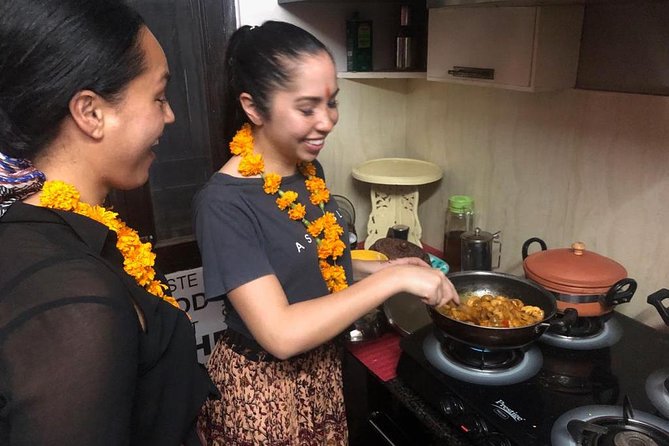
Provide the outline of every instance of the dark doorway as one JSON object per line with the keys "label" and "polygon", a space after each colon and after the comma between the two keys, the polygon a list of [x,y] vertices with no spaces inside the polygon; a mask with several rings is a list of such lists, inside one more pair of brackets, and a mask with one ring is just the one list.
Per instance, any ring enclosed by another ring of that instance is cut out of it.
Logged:
{"label": "dark doorway", "polygon": [[176,122],[167,127],[156,150],[157,158],[152,167],[149,182],[142,188],[130,191],[116,191],[111,194],[110,201],[114,208],[129,225],[139,231],[140,235],[153,242],[157,256],[157,267],[164,273],[198,267],[201,263],[194,237],[191,221],[191,201],[194,194],[207,180],[214,170],[218,169],[227,158],[227,144],[222,135],[222,93],[224,54],[226,43],[236,26],[234,2],[227,0],[129,0],[130,4],[138,10],[165,50],[171,73],[171,79],[167,89],[167,95],[176,117]]}

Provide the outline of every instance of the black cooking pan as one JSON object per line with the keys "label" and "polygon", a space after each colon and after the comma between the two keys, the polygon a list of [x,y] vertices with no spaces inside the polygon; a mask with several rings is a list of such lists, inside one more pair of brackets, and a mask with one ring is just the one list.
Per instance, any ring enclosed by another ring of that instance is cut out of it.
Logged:
{"label": "black cooking pan", "polygon": [[492,349],[506,349],[524,347],[537,339],[552,325],[566,327],[576,321],[578,314],[574,309],[568,309],[561,318],[556,318],[557,312],[555,298],[549,291],[538,285],[523,278],[507,274],[485,271],[464,271],[452,273],[447,275],[460,295],[462,299],[471,296],[481,296],[486,294],[497,295],[521,299],[525,305],[537,306],[544,311],[544,319],[538,323],[522,327],[507,328],[489,327],[484,327],[456,320],[437,312],[433,307],[428,306],[428,311],[435,325],[447,336],[471,345]]}

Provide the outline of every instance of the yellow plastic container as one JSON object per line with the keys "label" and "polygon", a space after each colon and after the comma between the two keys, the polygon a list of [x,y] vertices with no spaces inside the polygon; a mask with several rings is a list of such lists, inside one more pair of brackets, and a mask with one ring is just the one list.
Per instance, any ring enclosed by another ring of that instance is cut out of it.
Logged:
{"label": "yellow plastic container", "polygon": [[353,260],[378,260],[382,261],[384,260],[388,260],[387,256],[380,252],[372,250],[361,249],[351,250],[351,256]]}

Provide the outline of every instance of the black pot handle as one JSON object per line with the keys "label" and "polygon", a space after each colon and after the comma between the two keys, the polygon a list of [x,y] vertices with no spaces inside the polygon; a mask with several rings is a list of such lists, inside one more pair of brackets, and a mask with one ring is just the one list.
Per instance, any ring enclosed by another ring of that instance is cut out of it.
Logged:
{"label": "black pot handle", "polygon": [[549,321],[551,327],[556,326],[562,329],[566,329],[570,327],[577,321],[578,317],[578,311],[572,307],[565,309],[561,318],[554,318]]}
{"label": "black pot handle", "polygon": [[647,297],[647,302],[652,305],[655,306],[666,325],[669,325],[669,309],[662,304],[662,301],[669,298],[669,289],[661,289]]}
{"label": "black pot handle", "polygon": [[[626,278],[620,280],[613,285],[602,299],[602,304],[606,306],[612,306],[629,302],[632,298],[637,288],[637,284],[635,280],[630,278]],[[626,290],[623,288],[627,287]]]}
{"label": "black pot handle", "polygon": [[528,255],[528,249],[531,244],[535,242],[539,243],[543,251],[547,250],[547,246],[545,242],[541,239],[537,237],[533,237],[525,241],[522,246],[522,259],[524,260]]}

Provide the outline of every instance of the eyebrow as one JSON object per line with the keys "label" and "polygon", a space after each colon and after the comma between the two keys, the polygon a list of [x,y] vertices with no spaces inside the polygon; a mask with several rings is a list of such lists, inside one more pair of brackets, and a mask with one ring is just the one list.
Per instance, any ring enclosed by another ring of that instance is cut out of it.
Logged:
{"label": "eyebrow", "polygon": [[171,78],[171,74],[169,71],[165,71],[161,77],[161,81],[163,81],[167,84],[169,82]]}
{"label": "eyebrow", "polygon": [[[318,96],[305,96],[297,99],[297,101],[318,102],[322,99]],[[334,93],[329,97],[331,98],[327,98],[328,100],[333,98],[336,97],[340,90],[341,89],[337,88]]]}

